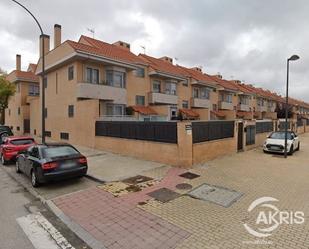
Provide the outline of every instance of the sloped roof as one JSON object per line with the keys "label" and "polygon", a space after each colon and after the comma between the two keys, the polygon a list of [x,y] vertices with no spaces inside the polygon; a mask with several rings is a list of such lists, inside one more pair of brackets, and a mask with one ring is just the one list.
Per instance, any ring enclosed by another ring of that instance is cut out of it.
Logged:
{"label": "sloped roof", "polygon": [[72,47],[76,50],[93,54],[106,57],[112,59],[130,63],[144,64],[144,61],[142,60],[136,55],[130,51],[122,48],[116,45],[107,43],[99,40],[95,39],[82,35],[79,40],[80,41],[76,42],[69,40],[67,41],[71,47]]}
{"label": "sloped roof", "polygon": [[227,80],[223,79],[222,79],[215,75],[210,75],[211,78],[226,90],[229,91],[227,90],[234,91],[238,91],[238,89],[235,85],[235,84]]}
{"label": "sloped roof", "polygon": [[134,111],[144,115],[157,115],[159,114],[150,107],[148,106],[141,106],[135,105],[137,106],[131,106]]}
{"label": "sloped roof", "polygon": [[208,75],[204,73],[191,68],[187,68],[179,65],[176,66],[185,71],[185,74],[189,75],[192,78],[198,81],[203,82],[210,85],[215,86],[213,87],[217,86],[217,85],[214,79]]}
{"label": "sloped roof", "polygon": [[158,72],[161,72],[174,75],[181,77],[188,77],[188,72],[187,74],[184,70],[177,66],[165,61],[161,59],[156,58],[143,54],[139,54],[139,57],[153,69]]}
{"label": "sloped roof", "polygon": [[35,75],[33,72],[29,71],[25,71],[13,70],[8,76],[7,74],[7,79],[11,81],[12,82],[21,81],[26,80],[24,81],[39,82],[39,76]]}
{"label": "sloped roof", "polygon": [[28,66],[27,72],[30,72],[28,71],[35,73],[37,66],[37,64],[32,63],[31,62]]}
{"label": "sloped roof", "polygon": [[179,111],[183,114],[187,116],[188,117],[196,118],[199,117],[199,114],[191,109],[180,109]]}

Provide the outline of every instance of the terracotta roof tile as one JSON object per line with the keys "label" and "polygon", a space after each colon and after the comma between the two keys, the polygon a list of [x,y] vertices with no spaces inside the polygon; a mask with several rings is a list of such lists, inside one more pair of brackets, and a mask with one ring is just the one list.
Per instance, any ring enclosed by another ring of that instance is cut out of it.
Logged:
{"label": "terracotta roof tile", "polygon": [[[85,36],[81,36],[80,40],[78,41],[80,42],[76,42],[69,40],[67,41],[70,46],[74,49],[78,51],[85,52],[92,54],[106,57],[111,59],[118,60],[123,62],[140,64],[144,64],[143,60],[141,60],[138,56],[131,52],[127,50],[121,48],[115,45],[111,44],[101,41]],[[82,43],[81,39],[83,39],[87,41],[90,45]]]}
{"label": "terracotta roof tile", "polygon": [[155,58],[144,54],[139,54],[139,57],[143,59],[143,61],[147,63],[152,68],[156,71],[170,74],[175,75],[181,77],[187,78],[188,77],[188,73],[187,73],[182,69],[177,66],[170,63],[162,60],[162,59]]}
{"label": "terracotta roof tile", "polygon": [[194,111],[191,109],[180,109],[179,111],[183,114],[187,116],[188,117],[196,118],[199,117],[199,114]]}
{"label": "terracotta roof tile", "polygon": [[229,81],[224,79],[220,79],[220,78],[214,75],[210,76],[211,78],[221,86],[225,89],[227,90],[234,91],[238,91],[238,89],[235,85],[235,84]]}
{"label": "terracotta roof tile", "polygon": [[9,76],[10,77],[14,79],[13,81],[15,81],[20,80],[20,81],[24,80],[28,81],[39,82],[39,76],[35,75],[33,72],[29,71],[30,72],[22,71],[15,70],[11,72],[7,77]]}
{"label": "terracotta roof tile", "polygon": [[148,106],[139,106],[135,105],[137,106],[131,106],[134,111],[144,115],[157,115],[159,114],[150,107]]}
{"label": "terracotta roof tile", "polygon": [[217,111],[212,110],[211,113],[218,117],[222,117],[222,118],[226,116],[223,112]]}
{"label": "terracotta roof tile", "polygon": [[196,80],[201,82],[205,82],[207,84],[215,86],[217,85],[215,80],[213,78],[206,74],[202,72],[200,72],[194,69],[188,68],[178,65],[176,66],[185,71],[185,74],[189,75],[192,78]]}

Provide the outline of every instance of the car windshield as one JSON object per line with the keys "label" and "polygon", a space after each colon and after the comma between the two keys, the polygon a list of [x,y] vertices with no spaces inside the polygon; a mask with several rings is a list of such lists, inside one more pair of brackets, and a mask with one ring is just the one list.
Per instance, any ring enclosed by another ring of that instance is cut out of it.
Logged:
{"label": "car windshield", "polygon": [[43,148],[42,153],[44,158],[48,158],[63,157],[75,155],[79,154],[79,152],[77,150],[70,146],[56,146],[52,147],[47,147]]}
{"label": "car windshield", "polygon": [[16,145],[26,145],[34,143],[34,140],[32,139],[18,139],[10,141],[11,144]]}
{"label": "car windshield", "polygon": [[[285,132],[275,132],[271,134],[269,138],[274,139],[285,139]],[[290,140],[291,140],[291,133],[287,133],[287,139]]]}

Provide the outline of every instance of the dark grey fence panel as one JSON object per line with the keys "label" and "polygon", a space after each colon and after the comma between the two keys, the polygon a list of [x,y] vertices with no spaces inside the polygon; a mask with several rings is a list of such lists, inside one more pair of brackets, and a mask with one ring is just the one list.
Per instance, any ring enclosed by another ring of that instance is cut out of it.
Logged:
{"label": "dark grey fence panel", "polygon": [[[286,122],[282,122],[282,120],[279,124],[279,129],[280,131],[284,131],[286,126]],[[288,121],[287,126],[288,130],[291,129],[291,123],[289,122]]]}
{"label": "dark grey fence panel", "polygon": [[210,121],[206,122],[192,122],[192,133],[193,143],[197,143],[221,139],[234,137],[234,121]]}
{"label": "dark grey fence panel", "polygon": [[246,145],[251,145],[255,144],[255,140],[256,128],[254,125],[249,125],[251,126],[247,126],[246,129]]}
{"label": "dark grey fence panel", "polygon": [[123,138],[130,139],[142,140],[162,142],[171,143],[177,143],[177,122],[152,122],[120,121],[96,121],[95,132],[95,136],[103,136]]}
{"label": "dark grey fence panel", "polygon": [[256,134],[268,132],[272,132],[274,129],[273,122],[269,121],[265,122],[257,122],[256,125]]}
{"label": "dark grey fence panel", "polygon": [[301,119],[297,120],[297,127],[300,127],[304,125],[303,122],[303,121],[304,120]]}

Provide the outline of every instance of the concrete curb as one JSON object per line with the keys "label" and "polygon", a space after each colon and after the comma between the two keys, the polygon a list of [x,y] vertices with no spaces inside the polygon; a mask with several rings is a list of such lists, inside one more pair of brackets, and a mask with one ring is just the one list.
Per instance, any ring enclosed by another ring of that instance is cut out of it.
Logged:
{"label": "concrete curb", "polygon": [[47,200],[37,193],[33,188],[28,186],[22,182],[18,181],[18,179],[10,172],[6,170],[4,171],[12,178],[20,184],[32,195],[39,200],[40,200],[40,202],[49,207],[50,210],[72,231],[82,240],[89,246],[93,249],[106,249],[106,248],[101,242],[96,239],[89,233],[78,224],[72,220],[61,211],[51,200]]}

